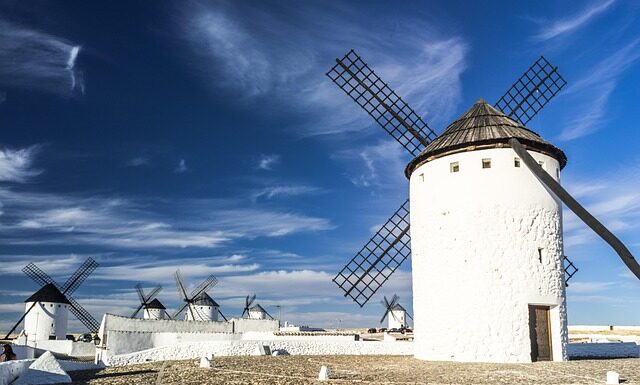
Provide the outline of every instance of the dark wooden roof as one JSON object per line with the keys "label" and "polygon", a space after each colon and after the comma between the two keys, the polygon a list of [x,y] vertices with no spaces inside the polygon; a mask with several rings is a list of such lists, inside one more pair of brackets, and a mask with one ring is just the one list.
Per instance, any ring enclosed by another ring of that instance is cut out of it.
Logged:
{"label": "dark wooden roof", "polygon": [[201,306],[214,306],[219,307],[218,303],[217,303],[205,292],[194,298],[193,304]]}
{"label": "dark wooden roof", "polygon": [[156,298],[155,298],[144,307],[147,309],[157,309],[164,310],[167,308]]}
{"label": "dark wooden roof", "polygon": [[564,153],[560,149],[543,139],[537,134],[508,117],[482,99],[480,99],[466,112],[459,118],[449,125],[446,130],[430,143],[425,150],[408,164],[404,172],[408,178],[417,166],[423,163],[449,154],[482,148],[508,146],[508,140],[515,137],[528,149],[544,153],[558,160],[562,169],[566,165],[567,159]]}
{"label": "dark wooden roof", "polygon": [[42,287],[24,302],[45,302],[66,304],[70,304],[69,300],[64,296],[54,284],[50,283]]}

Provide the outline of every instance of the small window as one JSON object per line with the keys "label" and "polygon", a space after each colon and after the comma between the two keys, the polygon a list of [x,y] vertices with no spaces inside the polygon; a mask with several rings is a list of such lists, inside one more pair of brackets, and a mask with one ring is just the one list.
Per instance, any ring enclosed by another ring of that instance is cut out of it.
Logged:
{"label": "small window", "polygon": [[556,176],[559,180],[560,175],[559,170],[559,168],[556,168]]}
{"label": "small window", "polygon": [[482,169],[491,168],[491,159],[487,158],[483,159],[482,160]]}
{"label": "small window", "polygon": [[459,172],[459,162],[453,162],[451,163],[450,164],[450,171],[451,173],[455,173]]}
{"label": "small window", "polygon": [[544,161],[538,161],[538,163],[543,169],[544,167]]}
{"label": "small window", "polygon": [[539,259],[538,257],[540,263],[542,263],[542,257],[543,259],[542,252],[543,248],[538,248],[538,255]]}
{"label": "small window", "polygon": [[521,163],[520,158],[516,158],[518,157],[514,158],[514,167],[519,168]]}
{"label": "small window", "polygon": [[423,182],[424,182],[424,173],[422,173],[418,176],[420,177],[420,181]]}

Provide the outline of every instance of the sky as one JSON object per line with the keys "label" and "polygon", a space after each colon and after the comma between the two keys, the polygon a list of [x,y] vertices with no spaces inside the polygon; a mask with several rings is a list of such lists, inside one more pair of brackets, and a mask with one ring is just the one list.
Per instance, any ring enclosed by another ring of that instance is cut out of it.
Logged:
{"label": "sky", "polygon": [[[557,66],[569,85],[527,126],[564,150],[570,160],[562,175],[563,186],[627,244],[634,255],[640,256],[640,157],[638,153],[640,111],[640,3],[631,1],[475,1],[343,1],[226,1],[28,2],[11,0],[0,3],[0,278],[0,330],[9,329],[24,309],[23,301],[39,287],[19,271],[31,261],[61,283],[89,256],[101,265],[73,296],[99,320],[104,312],[129,315],[139,303],[133,287],[138,281],[147,289],[163,285],[159,298],[171,311],[180,304],[172,274],[179,267],[189,289],[213,273],[220,282],[210,291],[227,317],[241,314],[245,295],[253,293],[268,311],[292,323],[319,326],[376,326],[384,311],[379,299],[397,294],[411,313],[411,263],[407,260],[364,309],[345,298],[330,280],[408,196],[408,183],[402,172],[411,156],[323,74],[352,47],[438,133],[481,97],[494,103],[541,54]],[[608,246],[566,209],[564,215],[565,254],[580,268],[567,291],[569,324],[640,325],[640,284]],[[70,330],[82,332],[82,326],[73,318]]]}

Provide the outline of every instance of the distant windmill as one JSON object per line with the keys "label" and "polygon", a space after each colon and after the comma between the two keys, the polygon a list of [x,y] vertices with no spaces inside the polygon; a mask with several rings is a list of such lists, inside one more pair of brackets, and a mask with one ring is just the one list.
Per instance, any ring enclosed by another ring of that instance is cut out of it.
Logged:
{"label": "distant windmill", "polygon": [[100,325],[90,313],[86,310],[71,296],[87,278],[98,266],[97,262],[89,257],[67,280],[64,284],[60,285],[33,263],[27,265],[22,270],[26,275],[41,286],[39,290],[26,300],[25,312],[4,338],[7,339],[24,319],[24,329],[28,341],[56,339],[66,339],[68,315],[68,311],[75,315],[87,328],[91,333],[96,333]]}
{"label": "distant windmill", "polygon": [[245,297],[245,306],[243,310],[242,316],[251,319],[275,319],[259,304],[252,305],[255,302],[256,296],[254,293],[253,295]]}
{"label": "distant windmill", "polygon": [[[525,126],[567,83],[554,66],[542,56],[536,60],[493,106],[481,98],[439,135],[352,50],[338,59],[326,75],[365,111],[412,156],[404,172],[409,181],[410,196],[333,279],[342,291],[362,307],[410,255],[412,260],[415,358],[431,360],[518,362],[567,359],[566,283],[577,270],[563,253],[562,202],[613,248],[629,269],[640,279],[640,265],[621,241],[576,201],[560,184],[560,171],[568,162],[564,152]],[[514,338],[495,338],[508,335]]]}
{"label": "distant windmill", "polygon": [[143,319],[164,319],[166,314],[166,309],[156,297],[162,289],[162,287],[158,286],[151,290],[151,292],[146,296],[140,283],[134,285],[140,301],[140,305],[134,312],[130,318],[135,318],[142,309],[143,311]]}
{"label": "distant windmill", "polygon": [[175,277],[179,296],[184,301],[184,305],[175,312],[170,318],[177,319],[182,311],[187,310],[185,320],[207,321],[218,321],[219,305],[205,292],[209,289],[217,284],[217,280],[212,274],[207,278],[188,295],[179,270],[176,270]]}
{"label": "distant windmill", "polygon": [[407,326],[406,317],[412,318],[408,313],[399,303],[399,296],[394,294],[390,302],[387,298],[386,295],[381,302],[385,309],[383,316],[380,321],[382,324],[388,316],[388,329],[401,329]]}

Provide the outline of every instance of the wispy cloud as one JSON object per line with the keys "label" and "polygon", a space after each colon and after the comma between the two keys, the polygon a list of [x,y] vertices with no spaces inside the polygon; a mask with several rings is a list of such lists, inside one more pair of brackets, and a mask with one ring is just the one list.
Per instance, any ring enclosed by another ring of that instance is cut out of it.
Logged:
{"label": "wispy cloud", "polygon": [[323,192],[320,188],[312,186],[302,185],[278,185],[276,186],[269,186],[261,189],[252,194],[252,200],[255,201],[261,198],[268,199],[298,196],[304,195],[315,194]]}
{"label": "wispy cloud", "polygon": [[17,150],[5,148],[6,149],[0,149],[0,182],[18,182],[23,183],[27,181],[32,177],[41,173],[43,171],[33,169],[32,166],[36,156],[41,146],[34,145],[26,148]]}
{"label": "wispy cloud", "polygon": [[542,26],[539,32],[533,38],[537,40],[548,40],[575,32],[579,29],[587,24],[599,15],[605,12],[614,4],[614,0],[609,0],[604,2],[596,1],[591,4],[586,8],[575,14],[563,19],[555,20],[545,20],[540,22]]}
{"label": "wispy cloud", "polygon": [[[626,165],[618,170],[610,171],[603,175],[591,175],[584,180],[572,181],[568,183],[568,191],[573,192],[573,186],[576,186],[581,203],[595,216],[611,230],[617,233],[630,234],[637,229],[640,223],[640,164]],[[572,246],[590,243],[598,239],[596,235],[588,228],[571,211],[565,210],[563,217],[563,227],[566,233],[564,242],[566,246]],[[595,188],[581,188],[581,186],[591,185]]]}
{"label": "wispy cloud", "polygon": [[399,144],[392,140],[385,140],[372,145],[341,151],[332,155],[333,159],[344,162],[347,169],[347,176],[354,185],[360,187],[396,187],[406,182],[403,173],[406,155],[405,151]]}
{"label": "wispy cloud", "polygon": [[188,167],[187,167],[185,159],[181,159],[179,162],[178,166],[176,167],[175,172],[180,173],[185,173],[187,170],[188,172]]}
{"label": "wispy cloud", "polygon": [[141,156],[130,159],[125,164],[125,165],[131,167],[135,167],[150,166],[151,164],[151,160],[149,157],[145,156]]}
{"label": "wispy cloud", "polygon": [[[277,237],[302,232],[324,231],[334,227],[327,219],[307,216],[298,213],[267,210],[238,208],[233,202],[193,200],[167,201],[147,199],[142,200],[93,197],[61,196],[53,194],[18,192],[7,189],[0,189],[0,201],[3,205],[2,239],[5,244],[61,244],[68,245],[89,244],[105,246],[114,249],[166,247],[189,247],[214,248],[242,238]],[[176,218],[170,214],[179,206],[184,219]]]}
{"label": "wispy cloud", "polygon": [[6,20],[0,19],[0,86],[8,88],[17,88],[40,91],[69,97],[76,89],[83,93],[84,87],[82,73],[77,70],[76,65],[77,58],[80,51],[80,46],[60,37],[19,25]]}
{"label": "wispy cloud", "polygon": [[[461,90],[460,77],[466,66],[467,43],[462,38],[442,35],[434,28],[435,23],[419,18],[405,21],[392,32],[373,35],[369,28],[356,22],[359,10],[350,6],[318,6],[310,4],[296,9],[284,9],[280,12],[266,12],[259,3],[237,9],[234,3],[220,2],[192,2],[181,9],[181,15],[177,20],[181,37],[187,41],[197,69],[204,76],[210,79],[214,88],[223,87],[237,91],[248,99],[269,95],[274,104],[280,103],[293,113],[304,113],[307,123],[296,125],[295,129],[306,136],[360,130],[371,126],[371,120],[323,75],[332,64],[334,58],[353,46],[358,49],[386,81],[416,108],[419,114],[426,114],[431,122],[442,123],[448,119],[460,100]],[[344,36],[349,36],[349,43],[345,43]]]}
{"label": "wispy cloud", "polygon": [[270,154],[264,155],[265,154],[261,155],[256,167],[260,170],[272,170],[276,165],[280,163],[281,156],[276,154]]}
{"label": "wispy cloud", "polygon": [[606,113],[609,100],[624,72],[637,63],[640,58],[640,39],[631,42],[610,55],[603,55],[605,58],[593,67],[588,69],[585,75],[568,88],[566,95],[573,97],[573,104],[580,106],[570,113],[570,117],[560,135],[560,140],[573,140],[590,134],[598,130],[606,121]]}

